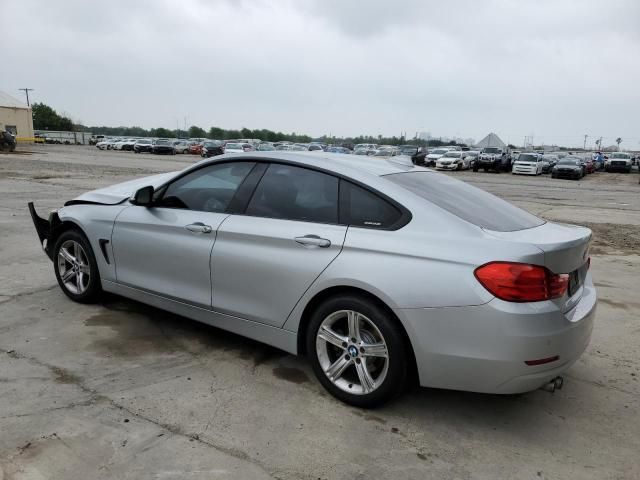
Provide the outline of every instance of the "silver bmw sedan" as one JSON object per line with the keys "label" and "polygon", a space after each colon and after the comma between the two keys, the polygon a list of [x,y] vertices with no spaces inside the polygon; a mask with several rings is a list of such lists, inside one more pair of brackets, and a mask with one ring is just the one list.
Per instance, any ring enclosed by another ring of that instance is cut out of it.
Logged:
{"label": "silver bmw sedan", "polygon": [[203,161],[181,171],[144,178],[89,192],[69,201],[46,219],[39,217],[32,203],[28,204],[40,241],[53,264],[59,287],[72,300],[85,303],[98,301],[105,290],[270,344],[291,353],[307,355],[320,383],[338,399],[363,408],[378,405],[403,391],[405,384],[415,377],[421,386],[503,394],[526,392],[547,385],[561,386],[561,376],[581,355],[590,340],[596,306],[596,294],[589,270],[590,229],[544,221],[486,192],[452,178],[402,161],[312,152],[271,152],[224,155]]}

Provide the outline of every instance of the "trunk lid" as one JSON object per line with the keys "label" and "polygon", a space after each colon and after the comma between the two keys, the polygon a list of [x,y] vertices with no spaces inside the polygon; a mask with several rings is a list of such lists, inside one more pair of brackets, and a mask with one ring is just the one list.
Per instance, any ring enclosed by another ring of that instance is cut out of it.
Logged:
{"label": "trunk lid", "polygon": [[589,249],[592,236],[591,230],[585,227],[567,224],[549,222],[533,228],[509,232],[500,232],[485,230],[487,234],[502,240],[531,244],[543,251],[544,261],[544,266],[556,274],[569,274],[569,288],[565,297],[553,301],[564,311],[572,309],[582,296],[582,289],[588,269]]}
{"label": "trunk lid", "polygon": [[532,244],[539,248],[544,254],[544,265],[555,273],[570,273],[580,268],[586,263],[589,256],[589,247],[592,236],[591,230],[585,227],[551,222],[547,222],[539,226],[533,228],[508,232],[500,232],[484,230],[490,235],[503,240]]}

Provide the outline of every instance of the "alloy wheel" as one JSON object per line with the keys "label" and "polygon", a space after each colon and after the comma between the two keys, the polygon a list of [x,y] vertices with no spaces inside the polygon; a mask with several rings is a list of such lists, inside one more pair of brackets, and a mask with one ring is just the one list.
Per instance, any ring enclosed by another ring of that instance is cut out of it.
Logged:
{"label": "alloy wheel", "polygon": [[59,276],[65,288],[70,292],[77,295],[86,292],[89,286],[91,271],[88,257],[81,244],[73,240],[67,240],[61,246],[58,252],[57,261]]}
{"label": "alloy wheel", "polygon": [[387,344],[381,332],[369,318],[362,314],[352,310],[341,310],[330,314],[322,322],[316,334],[316,351],[319,363],[325,375],[336,387],[350,394],[361,395],[369,394],[376,390],[384,381],[388,372],[389,358]]}

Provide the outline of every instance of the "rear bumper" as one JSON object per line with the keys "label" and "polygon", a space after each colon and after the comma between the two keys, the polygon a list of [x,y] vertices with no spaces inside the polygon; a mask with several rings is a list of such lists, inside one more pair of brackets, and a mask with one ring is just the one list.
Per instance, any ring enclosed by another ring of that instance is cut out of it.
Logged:
{"label": "rear bumper", "polygon": [[[596,291],[588,274],[580,302],[569,311],[563,314],[553,302],[540,302],[528,304],[516,304],[494,299],[486,304],[477,306],[425,309],[404,309],[396,310],[411,340],[416,358],[421,386],[490,393],[507,394],[527,392],[538,388],[565,371],[578,360],[590,341],[596,309]],[[559,360],[541,365],[529,366],[524,361],[548,358],[558,355]]]}

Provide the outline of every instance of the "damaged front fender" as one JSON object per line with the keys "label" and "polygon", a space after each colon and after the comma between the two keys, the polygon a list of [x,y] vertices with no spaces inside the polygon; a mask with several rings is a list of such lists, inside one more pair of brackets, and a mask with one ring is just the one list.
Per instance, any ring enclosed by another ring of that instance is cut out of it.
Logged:
{"label": "damaged front fender", "polygon": [[61,223],[60,219],[56,211],[52,211],[49,216],[48,221],[38,215],[35,209],[33,202],[29,202],[28,205],[29,211],[33,221],[39,240],[44,251],[51,260],[53,260],[53,241],[55,233]]}

